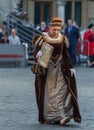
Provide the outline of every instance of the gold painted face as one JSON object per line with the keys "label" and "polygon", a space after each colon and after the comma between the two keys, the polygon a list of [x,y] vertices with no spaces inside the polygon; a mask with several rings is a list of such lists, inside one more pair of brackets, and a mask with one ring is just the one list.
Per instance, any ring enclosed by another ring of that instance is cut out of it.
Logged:
{"label": "gold painted face", "polygon": [[61,28],[61,26],[51,26],[50,31],[51,29],[51,33],[54,38],[57,38],[60,32]]}

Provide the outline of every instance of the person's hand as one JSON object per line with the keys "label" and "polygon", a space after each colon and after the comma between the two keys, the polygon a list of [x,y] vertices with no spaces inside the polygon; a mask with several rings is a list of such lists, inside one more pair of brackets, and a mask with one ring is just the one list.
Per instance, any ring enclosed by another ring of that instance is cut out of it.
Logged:
{"label": "person's hand", "polygon": [[75,69],[71,68],[73,69],[70,69],[71,73],[71,77],[73,77],[73,75],[76,76],[76,73]]}
{"label": "person's hand", "polygon": [[42,51],[40,49],[37,53],[36,58],[43,56],[42,55]]}

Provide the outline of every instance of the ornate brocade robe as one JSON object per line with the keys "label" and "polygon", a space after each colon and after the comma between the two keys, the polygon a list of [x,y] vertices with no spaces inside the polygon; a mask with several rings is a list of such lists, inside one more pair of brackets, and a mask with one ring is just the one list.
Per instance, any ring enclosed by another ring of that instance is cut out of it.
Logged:
{"label": "ornate brocade robe", "polygon": [[[62,36],[61,33],[57,39],[53,39],[47,34],[49,33],[41,35],[36,35],[34,38],[33,43],[35,47],[34,56],[36,61],[36,55],[37,53],[41,48],[43,42],[46,42],[54,47],[54,50],[52,56],[50,60],[50,63],[55,67],[60,63],[61,70],[64,77],[64,79],[68,87],[68,91],[70,92],[72,101],[73,113],[73,117],[75,121],[80,123],[81,121],[81,117],[78,104],[77,93],[77,89],[76,85],[75,76],[71,77],[71,74],[70,69],[74,67],[73,66],[70,59],[67,49],[69,45],[67,40],[65,36]],[[46,80],[48,71],[46,68],[46,74],[44,75],[35,75],[35,84],[36,98],[39,114],[39,121],[40,123],[44,123],[45,122],[44,111],[44,104],[45,90]]]}

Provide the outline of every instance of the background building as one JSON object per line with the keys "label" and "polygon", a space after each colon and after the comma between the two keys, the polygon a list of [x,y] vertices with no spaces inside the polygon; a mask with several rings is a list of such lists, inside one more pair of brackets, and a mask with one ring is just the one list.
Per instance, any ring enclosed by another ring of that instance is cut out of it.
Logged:
{"label": "background building", "polygon": [[0,21],[5,19],[6,18],[6,14],[8,14],[12,9],[17,7],[17,4],[20,4],[20,7],[25,11],[29,13],[29,21],[33,22],[36,25],[40,24],[40,21],[46,21],[46,23],[49,23],[50,19],[54,16],[58,16],[64,19],[64,22],[67,23],[67,20],[70,18],[76,21],[78,25],[78,26],[83,27],[83,28],[87,26],[89,22],[93,21],[94,23],[94,11],[93,7],[94,3],[94,0],[1,0],[0,3]]}
{"label": "background building", "polygon": [[7,14],[11,11],[13,10],[11,9],[17,8],[17,4],[20,3],[20,0],[0,0],[0,21],[2,21],[6,19]]}
{"label": "background building", "polygon": [[94,11],[93,7],[94,3],[94,0],[22,0],[22,5],[24,10],[28,12],[30,16],[29,16],[31,21],[33,21],[36,25],[40,23],[40,21],[46,21],[46,23],[48,23],[52,16],[58,16],[64,19],[65,24],[69,18],[71,18],[76,21],[79,26],[83,27],[83,28],[87,26],[89,22],[93,21],[94,23]]}

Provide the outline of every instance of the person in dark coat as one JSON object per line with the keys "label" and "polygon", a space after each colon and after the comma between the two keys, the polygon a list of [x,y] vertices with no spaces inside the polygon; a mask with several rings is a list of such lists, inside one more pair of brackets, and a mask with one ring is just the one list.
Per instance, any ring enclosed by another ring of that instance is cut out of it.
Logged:
{"label": "person in dark coat", "polygon": [[[49,31],[48,33],[44,33],[41,35],[36,35],[33,40],[33,44],[35,47],[34,55],[35,59],[36,67],[35,67],[32,69],[34,74],[35,74],[35,86],[36,98],[38,109],[39,115],[39,119],[38,119],[40,123],[58,123],[61,125],[63,125],[67,123],[72,119],[77,122],[80,123],[81,121],[81,117],[78,102],[78,97],[76,84],[75,75],[75,71],[72,64],[68,51],[69,44],[68,40],[64,35],[60,34],[60,32],[62,24],[62,19],[57,17],[52,19],[50,23]],[[44,43],[52,47],[54,47],[53,48],[52,57],[51,55],[50,60],[49,57],[50,56],[45,54],[49,51],[42,52],[44,51],[40,50]],[[43,57],[41,56],[45,55],[46,60],[44,58],[45,64],[49,58],[48,66],[46,68],[41,65],[41,67],[38,61],[39,57]],[[45,71],[45,72],[43,71],[44,69]]]}
{"label": "person in dark coat", "polygon": [[79,29],[77,27],[73,26],[73,22],[70,18],[68,21],[68,25],[65,30],[65,35],[66,35],[68,39],[70,44],[69,48],[69,52],[72,62],[75,67],[76,63],[76,49],[78,41],[79,35]]}

